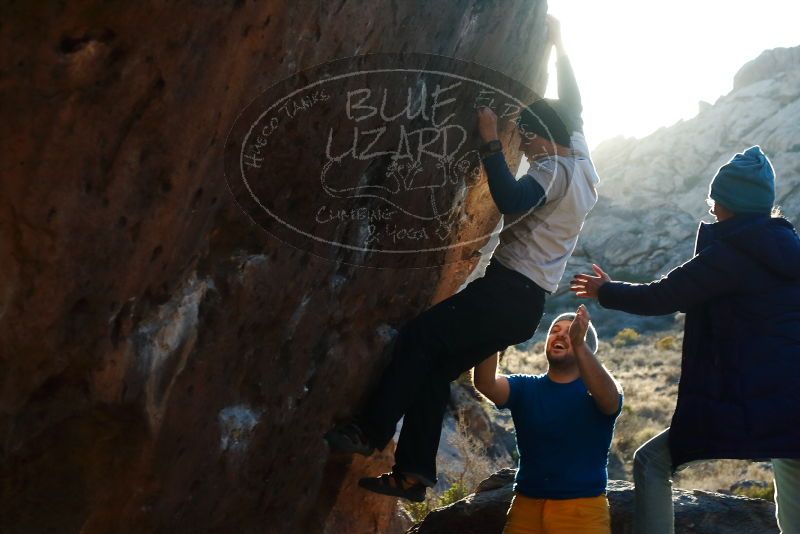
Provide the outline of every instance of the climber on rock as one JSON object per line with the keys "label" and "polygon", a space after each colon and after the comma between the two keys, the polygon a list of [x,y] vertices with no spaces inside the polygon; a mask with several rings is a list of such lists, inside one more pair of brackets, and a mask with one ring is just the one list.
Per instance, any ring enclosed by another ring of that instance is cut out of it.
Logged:
{"label": "climber on rock", "polygon": [[590,322],[588,311],[582,304],[576,313],[564,313],[555,318],[549,330],[545,345],[545,354],[549,365],[546,373],[541,375],[516,374],[505,376],[497,374],[497,354],[475,366],[473,377],[475,388],[501,409],[510,409],[515,426],[519,464],[514,486],[514,495],[507,516],[504,534],[543,532],[579,532],[583,534],[610,534],[610,512],[606,495],[608,454],[612,439],[616,419],[622,408],[622,389],[609,372],[596,358],[597,336]]}
{"label": "climber on rock", "polygon": [[558,21],[548,19],[549,36],[558,53],[559,100],[539,100],[530,105],[518,118],[519,146],[530,162],[529,173],[516,182],[505,160],[498,136],[496,115],[488,108],[478,109],[478,131],[484,142],[481,151],[491,196],[506,219],[496,250],[483,276],[470,282],[459,292],[421,313],[403,326],[395,340],[391,361],[361,413],[350,423],[338,426],[325,435],[332,452],[370,454],[375,448],[382,449],[391,441],[401,416],[404,420],[395,452],[393,472],[359,481],[367,490],[417,501],[424,500],[426,489],[437,482],[436,458],[445,410],[448,402],[450,382],[494,353],[532,338],[539,324],[546,295],[555,291],[574,248],[586,215],[596,202],[598,180],[582,131],[580,93],[561,42]]}
{"label": "climber on rock", "polygon": [[782,533],[800,534],[800,397],[798,386],[800,375],[800,240],[793,226],[774,209],[775,188],[773,167],[758,145],[736,155],[718,170],[710,185],[708,202],[716,223],[701,223],[697,233],[694,257],[659,280],[644,285],[613,281],[600,267],[593,265],[594,275],[578,274],[570,285],[578,297],[596,298],[603,307],[640,315],[659,315],[685,311],[684,341],[677,404],[671,426],[639,448],[634,455],[635,507],[635,532],[639,534],[670,534],[674,532],[671,474],[694,461],[710,459],[771,459],[774,470],[776,514]]}

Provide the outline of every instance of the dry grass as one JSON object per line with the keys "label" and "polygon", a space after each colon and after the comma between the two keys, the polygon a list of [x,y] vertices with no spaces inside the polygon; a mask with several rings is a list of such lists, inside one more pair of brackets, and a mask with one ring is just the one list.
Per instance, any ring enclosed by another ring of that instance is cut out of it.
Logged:
{"label": "dry grass", "polygon": [[468,488],[474,488],[483,480],[500,468],[489,458],[486,445],[479,440],[470,429],[466,412],[463,408],[459,408],[455,433],[447,437],[458,451],[464,463],[457,482]]}
{"label": "dry grass", "polygon": [[[609,466],[610,478],[632,480],[632,455],[639,446],[669,426],[674,409],[680,372],[682,332],[670,332],[654,336],[641,335],[634,344],[619,346],[601,341],[598,356],[612,373],[623,385],[625,396],[623,411],[617,422]],[[702,461],[676,473],[675,482],[676,487],[710,490],[728,490],[735,482],[745,480],[772,482],[771,464],[732,460]],[[541,341],[527,351],[519,351],[513,348],[507,350],[500,364],[504,373],[543,373],[547,366]],[[507,418],[499,417],[499,421],[507,425],[512,424]],[[625,338],[633,337],[628,333]]]}
{"label": "dry grass", "polygon": [[468,418],[464,409],[460,407],[456,421],[456,431],[446,437],[457,451],[463,463],[457,466],[449,465],[445,462],[438,466],[440,473],[446,472],[453,476],[453,483],[446,489],[440,493],[433,491],[428,492],[425,501],[418,503],[402,503],[403,508],[415,523],[422,521],[430,511],[453,503],[470,494],[476,488],[479,483],[504,466],[497,465],[488,455],[486,445],[479,440],[469,428]]}

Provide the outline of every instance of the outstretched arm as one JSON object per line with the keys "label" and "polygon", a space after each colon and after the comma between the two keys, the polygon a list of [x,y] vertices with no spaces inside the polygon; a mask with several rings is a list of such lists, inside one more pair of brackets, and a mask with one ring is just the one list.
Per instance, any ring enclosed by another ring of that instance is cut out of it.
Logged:
{"label": "outstretched arm", "polygon": [[558,94],[561,114],[569,132],[582,131],[583,124],[582,117],[582,101],[576,78],[562,41],[559,21],[554,17],[548,15],[547,23],[549,41],[555,48],[557,56],[556,64],[558,84]]}
{"label": "outstretched arm", "polygon": [[622,391],[619,385],[610,373],[599,361],[591,350],[586,346],[585,339],[589,323],[589,313],[584,305],[580,305],[575,318],[569,328],[570,339],[576,358],[582,380],[591,394],[596,405],[601,412],[607,415],[613,415],[619,410]]}
{"label": "outstretched arm", "polygon": [[496,405],[501,406],[505,404],[508,400],[510,392],[510,388],[508,380],[505,376],[497,374],[497,368],[498,354],[496,353],[482,362],[475,367],[473,373],[473,384],[477,390]]}
{"label": "outstretched arm", "polygon": [[736,270],[738,261],[729,251],[716,247],[709,247],[682,265],[675,268],[659,280],[646,284],[619,282],[613,282],[598,266],[593,265],[596,276],[585,274],[577,274],[571,282],[570,288],[577,296],[587,298],[596,298],[604,308],[619,310],[638,315],[662,315],[687,310],[714,297],[734,291],[741,282],[741,276]]}

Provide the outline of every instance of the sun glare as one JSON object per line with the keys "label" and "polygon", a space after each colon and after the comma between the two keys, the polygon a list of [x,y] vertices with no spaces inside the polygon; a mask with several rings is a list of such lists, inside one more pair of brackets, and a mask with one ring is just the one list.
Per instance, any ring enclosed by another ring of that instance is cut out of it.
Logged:
{"label": "sun glare", "polygon": [[[671,2],[645,2],[630,0],[611,0],[603,2],[588,2],[584,0],[549,0],[548,11],[561,20],[564,43],[574,68],[583,96],[585,131],[591,149],[604,140],[618,135],[642,137],[659,128],[696,115],[701,100],[712,103],[732,89],[734,75],[741,66],[767,49],[800,45],[800,33],[796,27],[800,16],[800,2],[765,0],[761,2],[676,0]],[[555,68],[552,64],[546,96],[557,97]]]}

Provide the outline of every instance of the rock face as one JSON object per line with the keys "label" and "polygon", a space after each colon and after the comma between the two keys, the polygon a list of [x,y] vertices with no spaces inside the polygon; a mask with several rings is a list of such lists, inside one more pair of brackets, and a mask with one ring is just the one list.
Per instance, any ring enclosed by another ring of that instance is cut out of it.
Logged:
{"label": "rock face", "polygon": [[[550,299],[550,309],[574,308],[575,300],[564,296],[568,292],[567,275],[588,270],[592,262],[600,264],[613,278],[630,281],[651,281],[692,257],[698,220],[712,221],[705,203],[709,184],[719,167],[735,154],[755,144],[759,144],[771,160],[776,170],[777,203],[791,222],[800,222],[800,101],[800,47],[768,50],[744,66],[735,76],[734,89],[711,105],[703,105],[697,117],[658,130],[643,139],[616,138],[600,144],[591,154],[601,178],[599,202],[588,216],[575,252],[567,267],[565,278],[559,289],[560,298]],[[668,327],[672,321],[626,316],[624,326],[635,325]],[[596,314],[597,322],[604,335],[613,335],[622,325],[607,326],[601,314]],[[618,320],[621,314],[611,314]]]}
{"label": "rock face", "polygon": [[[0,474],[0,529],[4,532],[376,532],[392,519],[395,501],[351,491],[358,477],[390,466],[389,453],[369,461],[330,459],[322,436],[332,423],[355,412],[386,361],[386,349],[401,323],[458,288],[475,263],[469,254],[428,269],[368,269],[322,259],[281,243],[249,222],[228,193],[222,169],[224,139],[238,112],[264,89],[300,70],[337,58],[364,53],[411,51],[453,56],[491,66],[541,92],[545,81],[545,1],[488,2],[472,0],[425,3],[353,0],[317,1],[118,3],[87,0],[64,3],[6,3],[0,8],[2,129],[0,200]],[[471,192],[471,202],[484,206],[461,225],[468,230],[491,231],[498,219],[485,184]],[[286,157],[305,157],[300,146]],[[292,176],[281,176],[290,191]]]}
{"label": "rock face", "polygon": [[757,58],[745,64],[737,73],[734,78],[734,90],[738,90],[748,85],[764,80],[768,80],[773,78],[778,74],[782,72],[800,69],[800,47],[794,47],[792,48],[779,48],[765,51]]}
{"label": "rock face", "polygon": [[[676,532],[686,534],[766,534],[778,532],[774,514],[774,505],[767,501],[700,491],[673,490]],[[512,488],[515,470],[505,468],[480,484],[475,493],[447,507],[431,512],[424,521],[409,530],[409,534],[441,534],[453,532],[464,534],[489,534],[502,532],[506,514],[513,494]],[[632,534],[633,506],[633,484],[622,481],[609,481],[608,494],[611,509],[613,534]]]}

